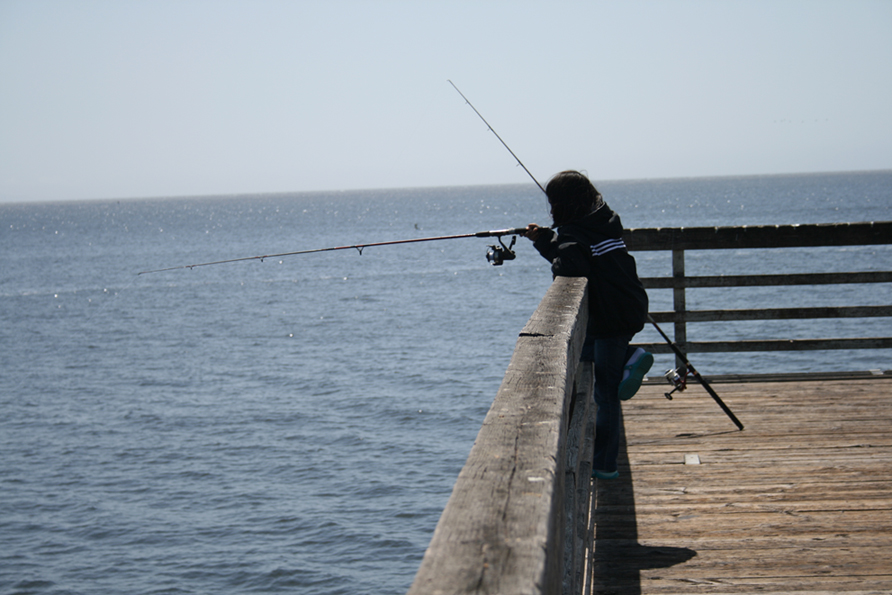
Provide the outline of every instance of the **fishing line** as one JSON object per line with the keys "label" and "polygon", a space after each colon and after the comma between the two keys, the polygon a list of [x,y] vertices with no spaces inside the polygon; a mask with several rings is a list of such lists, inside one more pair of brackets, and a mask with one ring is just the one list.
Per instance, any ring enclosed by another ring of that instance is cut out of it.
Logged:
{"label": "fishing line", "polygon": [[477,109],[471,103],[451,80],[447,79],[447,80],[471,108],[486,125],[488,128],[508,151],[529,176],[536,184],[542,192],[547,194],[544,188],[527,168],[498,134]]}

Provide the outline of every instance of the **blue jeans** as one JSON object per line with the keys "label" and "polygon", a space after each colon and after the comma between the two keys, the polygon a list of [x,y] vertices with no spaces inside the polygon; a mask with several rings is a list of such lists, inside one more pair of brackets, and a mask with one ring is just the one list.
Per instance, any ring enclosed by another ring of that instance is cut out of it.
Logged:
{"label": "blue jeans", "polygon": [[619,448],[621,404],[618,395],[618,388],[622,378],[625,363],[634,351],[629,345],[633,335],[605,338],[587,338],[581,359],[594,362],[595,381],[594,386],[594,400],[597,406],[595,443],[594,447],[593,468],[601,471],[610,472],[616,471]]}

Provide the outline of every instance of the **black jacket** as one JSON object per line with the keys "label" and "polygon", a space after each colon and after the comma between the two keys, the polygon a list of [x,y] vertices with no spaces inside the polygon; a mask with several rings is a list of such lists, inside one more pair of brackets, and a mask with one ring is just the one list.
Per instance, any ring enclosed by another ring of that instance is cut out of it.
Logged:
{"label": "black jacket", "polygon": [[623,227],[619,216],[604,203],[599,209],[580,220],[560,226],[557,234],[552,230],[543,230],[533,246],[552,264],[552,271],[556,276],[585,277],[589,279],[590,316],[587,330],[590,337],[600,338],[634,334],[643,329],[648,311],[648,297],[638,276],[634,258],[628,253],[622,240]]}

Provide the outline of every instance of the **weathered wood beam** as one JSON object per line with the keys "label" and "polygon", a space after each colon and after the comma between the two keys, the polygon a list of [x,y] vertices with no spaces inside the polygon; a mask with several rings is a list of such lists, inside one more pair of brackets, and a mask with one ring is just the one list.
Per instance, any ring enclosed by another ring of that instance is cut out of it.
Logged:
{"label": "weathered wood beam", "polygon": [[570,403],[587,320],[587,281],[583,278],[557,278],[521,333],[505,377],[455,485],[409,592],[413,595],[488,593],[521,594],[559,593],[561,589],[563,550],[565,452]]}
{"label": "weathered wood beam", "polygon": [[[842,338],[820,339],[762,340],[688,342],[684,345],[686,353],[751,352],[766,351],[803,351],[826,350],[855,349],[887,349],[892,348],[892,338],[872,337],[874,338]],[[652,353],[673,353],[666,343],[636,343],[635,346],[643,348]]]}
{"label": "weathered wood beam", "polygon": [[852,307],[826,307],[759,309],[707,310],[697,310],[682,312],[651,312],[651,316],[658,322],[695,322],[769,320],[804,319],[888,317],[892,316],[892,306],[854,306]]}
{"label": "weathered wood beam", "polygon": [[590,524],[591,472],[594,446],[596,406],[593,399],[594,373],[593,361],[580,362],[576,375],[576,388],[567,435],[564,498],[565,528],[563,550],[563,593],[577,595],[583,592],[585,559],[592,546],[594,537]]}
{"label": "weathered wood beam", "polygon": [[887,283],[892,282],[892,272],[885,271],[872,272],[826,273],[810,274],[764,275],[692,276],[682,278],[664,277],[647,277],[640,279],[646,288],[663,289],[669,289],[682,287],[691,288],[724,287],[780,286],[872,283]]}
{"label": "weathered wood beam", "polygon": [[803,247],[888,244],[892,235],[892,221],[877,222],[762,226],[712,227],[628,229],[624,233],[624,242],[629,250],[676,250],[721,249]]}

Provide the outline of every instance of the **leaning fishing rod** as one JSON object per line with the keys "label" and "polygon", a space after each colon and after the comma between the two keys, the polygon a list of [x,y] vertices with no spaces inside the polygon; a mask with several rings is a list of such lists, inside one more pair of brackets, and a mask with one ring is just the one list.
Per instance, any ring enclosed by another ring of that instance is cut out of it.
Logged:
{"label": "leaning fishing rod", "polygon": [[[668,399],[672,399],[672,393],[685,390],[687,377],[690,373],[699,382],[739,429],[743,430],[744,426],[718,395],[697,371],[677,345],[673,343],[657,324],[648,313],[648,319],[674,352],[685,364],[685,370],[671,370],[666,373],[666,379],[675,387],[665,395]],[[490,130],[543,192],[547,194],[545,189],[480,113],[451,80],[447,80],[487,126]]]}
{"label": "leaning fishing rod", "polygon": [[[474,233],[400,240],[303,250],[274,254],[235,258],[194,264],[181,265],[158,269],[139,272],[138,275],[185,269],[192,269],[200,267],[255,260],[262,262],[266,259],[333,251],[356,249],[360,255],[365,248],[434,241],[449,240],[474,237],[479,238],[494,237],[498,239],[499,244],[490,246],[485,258],[494,266],[501,266],[504,261],[516,259],[516,253],[512,250],[518,235],[522,235],[526,232],[526,228],[510,228],[508,229],[484,231]],[[509,245],[505,245],[502,238],[509,235],[513,236]]]}
{"label": "leaning fishing rod", "polygon": [[663,331],[648,313],[648,319],[677,356],[684,364],[683,368],[669,370],[665,375],[666,380],[675,387],[663,395],[671,401],[673,392],[681,392],[686,389],[687,379],[689,375],[693,376],[704,388],[736,426],[743,431],[744,426],[729,408],[690,362],[681,350]]}

